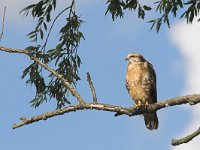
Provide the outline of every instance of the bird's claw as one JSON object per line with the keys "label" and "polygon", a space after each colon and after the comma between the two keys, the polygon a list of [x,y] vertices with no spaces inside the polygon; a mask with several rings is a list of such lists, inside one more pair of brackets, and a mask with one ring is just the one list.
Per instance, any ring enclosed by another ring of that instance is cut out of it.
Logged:
{"label": "bird's claw", "polygon": [[146,102],[143,104],[142,105],[141,101],[137,101],[139,102],[133,106],[136,110],[137,109],[144,107],[142,108],[147,108],[148,104],[149,106],[148,102]]}

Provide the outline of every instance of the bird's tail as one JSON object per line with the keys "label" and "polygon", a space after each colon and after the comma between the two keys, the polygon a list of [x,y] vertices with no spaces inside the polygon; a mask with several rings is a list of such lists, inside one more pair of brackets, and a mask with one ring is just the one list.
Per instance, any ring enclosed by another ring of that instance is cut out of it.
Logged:
{"label": "bird's tail", "polygon": [[156,113],[145,113],[144,116],[145,123],[146,127],[150,130],[157,129],[158,127],[158,118]]}

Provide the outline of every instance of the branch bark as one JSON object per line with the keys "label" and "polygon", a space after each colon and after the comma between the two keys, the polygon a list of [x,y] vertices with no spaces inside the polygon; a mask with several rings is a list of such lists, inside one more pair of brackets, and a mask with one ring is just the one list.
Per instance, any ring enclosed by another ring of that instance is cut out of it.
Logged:
{"label": "branch bark", "polygon": [[13,129],[23,126],[27,124],[32,124],[30,123],[36,122],[41,120],[45,120],[52,117],[65,114],[66,113],[74,112],[78,110],[83,110],[88,109],[93,110],[91,109],[106,111],[118,113],[126,115],[130,117],[133,116],[138,115],[149,112],[154,112],[163,108],[169,107],[170,106],[174,106],[184,104],[190,103],[188,104],[194,104],[200,103],[200,94],[195,94],[193,95],[183,96],[181,97],[171,98],[167,100],[160,101],[154,104],[149,105],[145,107],[139,107],[141,108],[136,107],[124,108],[120,106],[116,106],[107,104],[93,103],[87,103],[69,106],[59,110],[57,110],[50,112],[44,113],[40,115],[29,118],[24,117],[20,117],[22,121],[23,122],[18,123],[13,125]]}
{"label": "branch bark", "polygon": [[90,74],[89,73],[88,71],[87,74],[87,80],[89,84],[93,98],[93,102],[96,103],[97,103],[97,98],[94,86],[93,85]]}
{"label": "branch bark", "polygon": [[185,143],[187,143],[200,134],[200,126],[196,131],[189,135],[183,138],[177,139],[172,139],[172,143],[170,143],[174,146],[179,145]]}

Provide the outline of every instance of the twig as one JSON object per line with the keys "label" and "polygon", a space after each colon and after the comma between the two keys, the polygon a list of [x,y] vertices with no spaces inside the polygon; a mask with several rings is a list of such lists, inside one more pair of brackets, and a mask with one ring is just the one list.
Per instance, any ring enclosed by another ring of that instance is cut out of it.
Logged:
{"label": "twig", "polygon": [[130,117],[133,116],[138,115],[149,112],[154,112],[160,109],[165,108],[171,106],[179,105],[184,104],[195,101],[196,103],[200,103],[200,94],[196,95],[197,94],[191,95],[173,98],[166,100],[160,101],[154,104],[148,105],[148,106],[144,108],[142,107],[140,108],[136,107],[124,108],[120,106],[116,106],[107,104],[93,103],[85,103],[81,105],[74,105],[66,107],[62,109],[49,112],[36,116],[29,118],[22,117],[24,118],[22,122],[17,124],[15,124],[13,125],[13,129],[20,127],[24,125],[33,123],[41,120],[45,120],[52,117],[59,115],[64,115],[62,114],[73,112],[78,110],[91,109],[106,111],[118,113],[126,115]]}
{"label": "twig", "polygon": [[42,48],[44,51],[47,44],[51,31],[56,21],[61,15],[62,14],[67,10],[71,8],[73,5],[73,1],[72,4],[68,7],[62,10],[55,18],[52,23],[51,27],[50,28],[47,36],[44,44]]}
{"label": "twig", "polygon": [[64,78],[63,77],[63,76],[54,70],[52,69],[47,65],[43,63],[37,58],[30,53],[26,50],[16,49],[7,48],[0,46],[0,50],[6,52],[13,53],[17,53],[24,54],[30,57],[30,59],[34,60],[34,61],[42,67],[47,70],[53,74],[59,79],[62,81],[63,85],[65,85],[70,91],[72,95],[76,97],[76,98],[79,102],[81,105],[85,103],[81,96],[80,95],[70,83]]}
{"label": "twig", "polygon": [[0,36],[0,42],[2,40],[4,32],[4,28],[5,20],[6,11],[6,7],[4,7],[4,10],[2,22],[2,30]]}
{"label": "twig", "polygon": [[87,72],[87,80],[89,84],[93,98],[93,103],[97,103],[97,99],[95,90],[90,76],[89,72]]}
{"label": "twig", "polygon": [[69,14],[69,17],[71,17],[71,14],[74,13],[75,13],[75,0],[72,0],[71,6]]}
{"label": "twig", "polygon": [[192,139],[200,134],[200,126],[196,131],[189,135],[183,138],[177,139],[172,139],[172,143],[171,143],[173,146],[180,145],[180,144],[187,143],[192,140]]}

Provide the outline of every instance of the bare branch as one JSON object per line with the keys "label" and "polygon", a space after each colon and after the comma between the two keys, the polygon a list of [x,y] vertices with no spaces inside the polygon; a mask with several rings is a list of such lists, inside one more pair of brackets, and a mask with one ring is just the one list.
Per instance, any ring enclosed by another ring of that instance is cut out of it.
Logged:
{"label": "bare branch", "polygon": [[5,19],[6,11],[6,7],[4,7],[4,10],[2,22],[2,30],[0,36],[0,41],[1,41],[4,33],[4,29]]}
{"label": "bare branch", "polygon": [[148,105],[148,106],[144,108],[144,107],[139,108],[137,107],[123,108],[123,107],[106,104],[94,103],[87,103],[76,105],[69,106],[62,109],[49,112],[36,116],[30,118],[20,117],[23,118],[21,123],[15,124],[13,125],[13,129],[35,122],[42,120],[46,120],[47,119],[58,115],[62,115],[66,113],[74,112],[78,110],[92,109],[106,111],[118,113],[126,115],[130,117],[131,116],[139,115],[145,113],[150,112],[154,112],[160,109],[165,108],[171,106],[179,105],[189,103],[191,102],[200,103],[200,94],[196,95],[196,94],[192,95],[191,95],[173,98],[166,100],[160,101],[154,104]]}
{"label": "bare branch", "polygon": [[177,139],[172,139],[172,143],[170,143],[174,146],[179,145],[185,143],[187,143],[200,134],[200,126],[196,131],[189,135],[183,138]]}
{"label": "bare branch", "polygon": [[30,53],[26,50],[15,49],[7,48],[0,46],[0,50],[3,51],[11,53],[19,53],[24,54],[30,57],[30,59],[34,60],[34,61],[42,67],[47,70],[53,74],[59,79],[62,81],[63,85],[65,85],[70,91],[72,95],[76,97],[76,99],[80,102],[78,103],[83,104],[85,103],[84,101],[80,95],[72,85],[64,78],[63,77],[63,76],[54,70],[52,69],[47,65],[43,63],[37,58]]}
{"label": "bare branch", "polygon": [[66,113],[73,112],[78,111],[76,110],[93,109],[107,111],[114,112],[119,111],[125,114],[131,114],[130,110],[126,108],[123,108],[119,106],[114,106],[107,104],[102,104],[86,103],[82,105],[79,105],[81,104],[69,106],[65,108],[56,110],[51,112],[49,112],[36,116],[29,118],[24,117],[20,117],[20,118],[22,121],[21,123],[15,124],[14,124],[12,128],[14,129],[22,126],[28,124],[42,120],[46,120],[47,119],[58,115],[62,115]]}
{"label": "bare branch", "polygon": [[89,84],[93,98],[93,102],[96,103],[97,103],[97,99],[95,90],[90,76],[89,72],[87,72],[87,80]]}

